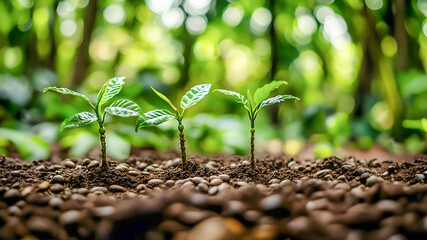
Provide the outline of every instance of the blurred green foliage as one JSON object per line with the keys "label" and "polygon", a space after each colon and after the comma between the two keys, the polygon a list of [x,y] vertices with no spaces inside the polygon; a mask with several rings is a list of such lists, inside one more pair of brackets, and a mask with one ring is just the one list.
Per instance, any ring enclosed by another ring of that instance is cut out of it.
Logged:
{"label": "blurred green foliage", "polygon": [[[378,0],[299,0],[145,0],[97,0],[9,0],[0,2],[0,152],[8,154],[10,143],[27,159],[48,157],[49,153],[48,143],[58,141],[74,155],[86,154],[94,145],[97,136],[81,129],[68,130],[59,136],[57,129],[60,121],[76,112],[88,110],[79,100],[52,94],[41,95],[42,88],[55,85],[69,87],[95,98],[97,89],[110,77],[125,76],[128,82],[118,97],[132,99],[146,111],[165,106],[150,89],[150,85],[172,98],[174,102],[193,85],[212,82],[214,88],[223,88],[243,92],[248,88],[252,90],[273,79],[286,80],[290,85],[277,91],[278,94],[291,94],[300,98],[300,102],[291,101],[260,115],[257,121],[257,150],[297,155],[307,142],[315,143],[314,154],[319,157],[328,155],[347,145],[368,149],[375,144],[379,144],[397,153],[401,151],[426,152],[427,84],[427,0],[390,1]],[[249,129],[245,113],[229,98],[212,95],[190,112],[186,130],[190,152],[247,154],[249,150]],[[113,117],[108,118],[116,124],[109,124],[109,154],[115,158],[126,158],[132,147],[154,147],[164,150],[177,149],[176,127],[172,122],[134,134],[134,120],[119,122]]]}

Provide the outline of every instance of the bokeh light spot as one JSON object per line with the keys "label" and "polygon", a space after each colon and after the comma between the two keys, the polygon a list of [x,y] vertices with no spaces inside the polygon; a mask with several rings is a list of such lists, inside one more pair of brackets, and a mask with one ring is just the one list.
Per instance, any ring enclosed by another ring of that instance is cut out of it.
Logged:
{"label": "bokeh light spot", "polygon": [[210,5],[211,0],[185,0],[184,4],[183,5],[185,12],[186,12],[191,15],[204,15],[208,12]]}
{"label": "bokeh light spot", "polygon": [[180,27],[184,21],[185,15],[182,9],[180,8],[173,8],[165,12],[161,15],[161,20],[164,25],[169,28],[174,29]]}
{"label": "bokeh light spot", "polygon": [[237,26],[241,21],[244,15],[244,14],[243,10],[238,7],[229,6],[224,12],[222,16],[222,20],[226,23],[231,26]]}
{"label": "bokeh light spot", "polygon": [[11,69],[16,67],[21,63],[23,59],[23,55],[22,50],[18,47],[14,47],[10,48],[7,48],[4,53],[4,63],[7,68]]}
{"label": "bokeh light spot", "polygon": [[308,35],[312,35],[317,29],[317,24],[313,17],[310,15],[306,14],[299,17],[298,17],[297,21],[297,25],[299,29],[303,34]]}
{"label": "bokeh light spot", "polygon": [[392,36],[388,35],[384,37],[381,42],[381,49],[385,56],[390,57],[394,56],[396,54],[397,50],[397,43],[395,39]]}
{"label": "bokeh light spot", "polygon": [[262,35],[268,28],[272,20],[272,15],[270,11],[268,9],[264,8],[257,8],[253,13],[250,20],[250,28],[253,33],[258,35]]}
{"label": "bokeh light spot", "polygon": [[74,18],[75,14],[75,7],[68,1],[62,1],[58,3],[57,10],[58,15],[62,18]]}
{"label": "bokeh light spot", "polygon": [[75,21],[71,20],[66,20],[62,22],[60,26],[60,31],[63,36],[68,37],[72,36],[76,31],[77,29],[77,25]]}
{"label": "bokeh light spot", "polygon": [[383,0],[365,0],[365,2],[368,8],[370,8],[372,10],[378,10],[382,8],[383,6]]}
{"label": "bokeh light spot", "polygon": [[121,24],[124,22],[126,15],[124,9],[121,5],[117,4],[112,4],[105,8],[103,15],[106,21],[112,24]]}
{"label": "bokeh light spot", "polygon": [[207,20],[205,17],[199,16],[189,16],[186,21],[186,27],[189,33],[194,34],[192,35],[197,35],[203,32],[205,29],[207,25]]}
{"label": "bokeh light spot", "polygon": [[148,7],[149,8],[154,12],[158,14],[160,14],[168,10],[172,7],[173,1],[174,0],[146,0],[146,3]]}
{"label": "bokeh light spot", "polygon": [[194,48],[194,52],[197,58],[201,59],[202,60],[208,60],[212,59],[215,53],[215,48],[212,42],[208,40],[199,40],[196,44]]}

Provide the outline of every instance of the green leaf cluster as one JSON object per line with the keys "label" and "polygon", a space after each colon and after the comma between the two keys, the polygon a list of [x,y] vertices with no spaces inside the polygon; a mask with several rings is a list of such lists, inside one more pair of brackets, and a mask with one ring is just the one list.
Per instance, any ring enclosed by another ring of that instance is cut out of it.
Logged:
{"label": "green leaf cluster", "polygon": [[154,126],[163,123],[172,119],[176,119],[181,126],[182,120],[185,110],[201,101],[209,93],[212,86],[211,84],[202,84],[192,87],[182,98],[180,104],[182,111],[179,111],[177,107],[164,95],[153,88],[154,93],[170,106],[173,112],[164,109],[151,111],[146,113],[138,118],[135,130],[136,131],[143,127]]}
{"label": "green leaf cluster", "polygon": [[105,104],[122,90],[125,81],[125,77],[115,77],[107,81],[100,90],[97,95],[97,101],[95,104],[90,101],[88,97],[82,94],[66,88],[48,87],[43,90],[43,92],[54,91],[62,94],[66,94],[79,97],[90,105],[95,113],[85,112],[78,113],[64,120],[60,127],[60,132],[67,128],[84,126],[96,121],[99,125],[101,129],[104,127],[106,113],[120,117],[143,116],[143,113],[140,107],[132,101],[127,99],[120,99],[115,101],[110,105],[104,109]]}
{"label": "green leaf cluster", "polygon": [[294,96],[290,95],[278,95],[274,97],[268,98],[272,91],[273,91],[283,84],[288,84],[284,81],[273,81],[256,90],[253,96],[248,89],[246,97],[239,93],[233,91],[221,89],[216,89],[214,90],[226,95],[232,96],[236,102],[243,105],[247,111],[252,124],[252,126],[258,114],[259,110],[266,106],[282,102],[289,99],[293,99],[300,100],[300,99]]}

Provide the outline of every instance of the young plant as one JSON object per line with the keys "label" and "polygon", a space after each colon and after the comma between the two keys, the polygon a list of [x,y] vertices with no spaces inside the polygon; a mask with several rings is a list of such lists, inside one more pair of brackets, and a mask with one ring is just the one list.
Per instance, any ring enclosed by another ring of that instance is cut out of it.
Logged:
{"label": "young plant", "polygon": [[172,103],[168,98],[161,93],[157,91],[153,88],[152,89],[158,96],[170,106],[173,112],[165,109],[160,110],[156,110],[145,113],[142,117],[138,118],[135,131],[138,131],[140,128],[145,127],[158,125],[172,119],[176,119],[178,123],[178,127],[180,140],[182,164],[185,167],[187,163],[186,156],[186,151],[184,133],[184,127],[182,122],[183,116],[186,110],[200,101],[208,94],[211,88],[211,84],[203,84],[192,87],[182,98],[180,104],[182,111],[180,112]]}
{"label": "young plant", "polygon": [[112,98],[120,92],[124,84],[124,77],[117,77],[109,80],[103,85],[97,96],[97,102],[95,105],[84,95],[66,88],[48,87],[43,90],[44,93],[50,90],[63,94],[73,95],[82,99],[91,106],[95,113],[86,112],[82,112],[74,115],[64,120],[59,128],[61,132],[66,128],[68,128],[84,126],[96,121],[99,126],[100,141],[101,145],[102,169],[105,170],[109,167],[106,158],[106,140],[105,131],[106,133],[105,124],[105,116],[107,112],[112,115],[122,117],[139,116],[139,117],[143,116],[143,112],[137,104],[129,100],[125,99],[116,100],[109,106],[103,109],[103,106]]}
{"label": "young plant", "polygon": [[300,100],[296,97],[291,95],[279,95],[267,99],[271,92],[276,89],[281,85],[287,83],[283,81],[273,81],[256,90],[253,97],[248,89],[246,97],[236,92],[227,90],[219,89],[214,90],[222,93],[226,95],[234,96],[235,101],[243,105],[247,111],[251,125],[251,129],[250,148],[250,159],[251,167],[254,168],[255,166],[254,140],[255,138],[255,120],[257,116],[260,109],[266,106],[270,105],[284,101],[288,99],[295,99]]}

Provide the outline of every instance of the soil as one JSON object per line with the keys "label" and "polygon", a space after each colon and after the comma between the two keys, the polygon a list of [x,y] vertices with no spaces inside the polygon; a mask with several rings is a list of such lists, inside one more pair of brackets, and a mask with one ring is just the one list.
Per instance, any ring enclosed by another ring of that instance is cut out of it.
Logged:
{"label": "soil", "polygon": [[258,157],[257,168],[252,170],[247,158],[232,155],[192,156],[186,166],[180,165],[180,160],[175,153],[160,153],[154,150],[140,150],[124,161],[109,161],[109,171],[102,172],[97,159],[79,158],[55,158],[29,162],[0,155],[0,239],[213,239],[423,239],[427,239],[427,155],[418,155],[410,159],[395,161],[379,161],[375,159],[365,159],[328,157],[324,159],[306,160],[270,155]]}

